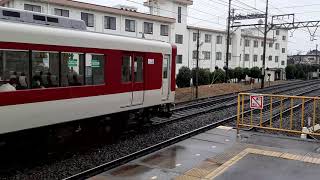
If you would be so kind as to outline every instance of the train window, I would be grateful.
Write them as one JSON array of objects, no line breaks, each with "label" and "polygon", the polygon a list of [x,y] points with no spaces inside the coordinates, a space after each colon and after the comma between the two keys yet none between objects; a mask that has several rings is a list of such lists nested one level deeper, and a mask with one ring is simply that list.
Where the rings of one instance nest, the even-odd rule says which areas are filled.
[{"label": "train window", "polygon": [[84,59],[85,59],[84,54],[78,53],[62,53],[61,62],[61,86],[65,87],[68,86],[80,86],[84,84],[84,64],[85,66]]},{"label": "train window", "polygon": [[169,62],[170,56],[169,55],[165,55],[163,61],[163,79],[167,79],[168,77]]},{"label": "train window", "polygon": [[17,17],[20,18],[20,13],[18,12],[11,11],[3,10],[3,16],[13,17]]},{"label": "train window", "polygon": [[134,78],[135,82],[143,82],[143,58],[141,57],[135,57],[134,64]]},{"label": "train window", "polygon": [[42,21],[46,21],[46,17],[44,16],[37,15],[33,15],[33,19],[36,20]]},{"label": "train window", "polygon": [[47,88],[54,87],[58,87],[59,85],[59,53],[57,52],[32,52],[32,88],[43,88],[43,87]]},{"label": "train window", "polygon": [[86,54],[86,84],[89,85],[95,85],[104,84],[105,82],[104,75],[105,59],[104,55]]},{"label": "train window", "polygon": [[[0,49],[0,86],[1,86],[8,83],[12,85],[8,88],[10,90],[15,88],[16,90],[27,89],[29,86],[28,78],[29,76],[29,52],[27,51],[11,51],[5,50],[1,51]],[[9,90],[6,88],[0,88],[1,91],[4,91]],[[11,87],[13,86],[14,88]]]},{"label": "train window", "polygon": [[132,78],[131,80],[131,56],[123,56],[122,62],[122,66],[121,70],[122,74],[122,82],[131,82]]},{"label": "train window", "polygon": [[47,17],[47,22],[58,23],[59,23],[59,22],[58,18]]}]

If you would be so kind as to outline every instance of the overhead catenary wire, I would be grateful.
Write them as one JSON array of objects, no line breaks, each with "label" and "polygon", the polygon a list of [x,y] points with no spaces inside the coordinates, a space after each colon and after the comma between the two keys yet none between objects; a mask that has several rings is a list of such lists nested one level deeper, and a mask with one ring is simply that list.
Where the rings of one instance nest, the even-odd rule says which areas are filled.
[{"label": "overhead catenary wire", "polygon": [[[199,20],[207,22],[214,24],[220,25],[221,26],[225,26],[225,24],[221,24],[217,22],[208,20],[206,19],[204,19],[196,17],[181,13],[182,16],[188,17],[190,18]],[[170,12],[175,14],[179,14],[177,12],[165,9],[159,8],[157,6],[157,9],[164,11]],[[131,0],[127,0],[125,1],[131,2],[136,4],[145,5],[142,3]]]}]

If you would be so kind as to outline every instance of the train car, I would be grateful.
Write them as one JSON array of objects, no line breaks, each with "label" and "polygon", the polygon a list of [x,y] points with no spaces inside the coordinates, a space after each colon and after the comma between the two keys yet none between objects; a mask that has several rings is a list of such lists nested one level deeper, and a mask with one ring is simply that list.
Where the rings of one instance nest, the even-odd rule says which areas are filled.
[{"label": "train car", "polygon": [[34,132],[40,129],[44,132],[53,132],[52,129],[60,129],[56,132],[65,131],[67,126],[73,133],[85,128],[84,124],[95,122],[94,117],[105,117],[105,124],[116,123],[120,121],[118,117],[122,117],[121,126],[126,126],[128,122],[123,122],[123,118],[143,121],[161,113],[168,113],[169,105],[174,102],[175,90],[175,68],[176,46],[163,42],[113,35],[41,25],[4,21],[0,21],[0,139],[16,133]]}]

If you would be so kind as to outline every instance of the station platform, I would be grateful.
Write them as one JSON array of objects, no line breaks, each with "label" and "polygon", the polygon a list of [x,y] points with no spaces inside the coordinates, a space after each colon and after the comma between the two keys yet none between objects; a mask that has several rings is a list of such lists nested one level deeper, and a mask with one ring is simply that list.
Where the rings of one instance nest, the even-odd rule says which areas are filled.
[{"label": "station platform", "polygon": [[284,180],[319,179],[320,175],[320,143],[313,141],[287,137],[269,135],[252,132],[241,132],[241,136],[236,136],[236,130],[228,127],[221,126],[183,141],[151,154],[128,163],[122,166],[103,173],[89,179],[94,180],[185,180],[209,180],[213,179],[218,180]]}]

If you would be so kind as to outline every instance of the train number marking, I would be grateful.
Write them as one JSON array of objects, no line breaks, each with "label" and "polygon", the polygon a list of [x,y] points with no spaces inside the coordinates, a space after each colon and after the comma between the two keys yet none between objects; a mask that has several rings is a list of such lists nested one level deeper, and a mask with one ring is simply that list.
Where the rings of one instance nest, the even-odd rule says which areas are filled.
[{"label": "train number marking", "polygon": [[154,63],[154,59],[148,59],[148,64],[149,64],[153,65]]}]

